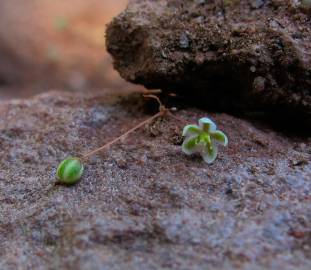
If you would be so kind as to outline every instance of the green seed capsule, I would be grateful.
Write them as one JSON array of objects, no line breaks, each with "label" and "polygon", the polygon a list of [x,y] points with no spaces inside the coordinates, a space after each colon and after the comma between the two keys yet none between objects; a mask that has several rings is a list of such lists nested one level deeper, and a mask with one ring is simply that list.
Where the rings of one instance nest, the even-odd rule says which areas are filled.
[{"label": "green seed capsule", "polygon": [[71,185],[76,183],[81,177],[83,173],[84,168],[79,158],[69,158],[62,161],[58,167],[57,172],[57,177],[60,183]]}]

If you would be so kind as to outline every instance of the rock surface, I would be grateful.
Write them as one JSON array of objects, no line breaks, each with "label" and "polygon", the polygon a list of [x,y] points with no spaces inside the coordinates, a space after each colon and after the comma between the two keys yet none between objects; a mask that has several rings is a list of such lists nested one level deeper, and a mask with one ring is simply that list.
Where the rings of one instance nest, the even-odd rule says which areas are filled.
[{"label": "rock surface", "polygon": [[182,0],[131,0],[127,9],[112,21],[107,30],[107,48],[114,58],[114,66],[126,80],[144,85],[150,88],[161,88],[200,102],[209,107],[252,109],[278,109],[311,112],[311,14],[309,9],[296,0],[232,0],[228,1]]},{"label": "rock surface", "polygon": [[[287,137],[266,127],[225,114],[208,114],[229,137],[230,143],[228,149],[221,149],[219,157],[212,166],[208,166],[199,157],[182,155],[180,144],[181,125],[170,118],[159,119],[131,135],[121,143],[115,145],[108,151],[90,159],[83,178],[77,185],[70,187],[55,185],[55,173],[57,164],[68,155],[78,155],[99,146],[117,136],[147,117],[136,98],[128,98],[126,102],[104,96],[77,96],[52,92],[28,100],[0,102],[0,148],[0,269],[219,269],[311,269],[311,263],[311,142],[310,138]],[[206,115],[204,111],[184,109],[176,114],[194,124],[198,118]]]}]

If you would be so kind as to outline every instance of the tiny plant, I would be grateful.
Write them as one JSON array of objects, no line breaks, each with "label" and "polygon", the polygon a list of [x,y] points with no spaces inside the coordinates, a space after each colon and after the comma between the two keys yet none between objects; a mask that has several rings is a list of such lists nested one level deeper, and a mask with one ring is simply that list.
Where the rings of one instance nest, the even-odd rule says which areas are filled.
[{"label": "tiny plant", "polygon": [[[91,156],[101,151],[108,149],[110,146],[123,139],[143,126],[159,117],[170,116],[180,122],[186,122],[171,113],[175,108],[168,109],[163,105],[158,97],[154,95],[162,92],[159,90],[142,90],[143,97],[155,99],[159,105],[159,112],[140,123],[120,136],[102,146],[102,147],[96,149],[85,154],[81,157],[68,158],[61,162],[57,170],[57,177],[60,183],[70,185],[77,183],[81,177],[84,169],[83,162]],[[199,120],[199,126],[193,125],[186,125],[183,131],[183,134],[186,138],[182,146],[182,151],[189,155],[196,152],[199,152],[207,163],[211,163],[217,158],[217,143],[227,146],[228,140],[226,136],[223,132],[216,130],[216,126],[209,118],[203,118]]]},{"label": "tiny plant", "polygon": [[159,112],[151,117],[140,123],[120,136],[101,147],[89,152],[85,154],[80,158],[76,157],[71,157],[64,160],[60,163],[57,169],[56,176],[59,182],[59,183],[67,185],[72,185],[78,182],[82,176],[84,170],[83,161],[95,154],[101,151],[108,149],[112,145],[117,142],[123,139],[133,132],[157,118],[163,116],[167,114],[171,115],[176,118],[161,102],[157,96],[153,95],[162,92],[159,90],[146,90],[142,91],[143,97],[156,99],[159,104]]},{"label": "tiny plant", "polygon": [[189,155],[193,154],[197,152],[200,153],[205,162],[210,164],[214,162],[217,157],[218,151],[218,143],[224,146],[228,146],[228,140],[226,135],[221,131],[217,130],[217,126],[213,121],[208,118],[201,118],[199,121],[199,125],[188,125],[184,127],[182,136],[186,137],[182,145],[182,149],[185,154]]}]

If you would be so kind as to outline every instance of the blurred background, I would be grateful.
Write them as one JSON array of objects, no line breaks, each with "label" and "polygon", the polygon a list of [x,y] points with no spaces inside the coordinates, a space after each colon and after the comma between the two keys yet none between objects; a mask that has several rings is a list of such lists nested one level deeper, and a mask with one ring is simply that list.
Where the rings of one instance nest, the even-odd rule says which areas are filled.
[{"label": "blurred background", "polygon": [[59,90],[80,92],[87,91],[104,91],[109,89],[132,87],[121,79],[117,72],[113,70],[112,61],[105,49],[105,30],[106,24],[126,7],[128,0],[122,0],[16,0],[0,0],[0,100],[28,97],[38,93],[53,90]]}]

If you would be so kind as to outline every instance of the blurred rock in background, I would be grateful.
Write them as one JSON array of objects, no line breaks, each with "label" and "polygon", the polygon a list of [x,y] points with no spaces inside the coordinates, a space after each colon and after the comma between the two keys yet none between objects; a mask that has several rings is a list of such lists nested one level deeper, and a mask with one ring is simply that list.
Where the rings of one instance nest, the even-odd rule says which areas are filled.
[{"label": "blurred rock in background", "polygon": [[110,57],[105,51],[105,28],[107,23],[122,10],[126,7],[127,0],[120,0],[116,1],[110,0],[92,0],[88,1],[76,0],[63,1],[57,0],[48,0],[44,1],[38,0],[24,1],[20,0],[0,1],[0,98],[21,97],[27,96],[54,88],[58,88],[77,91],[93,91],[104,88],[126,86],[117,73],[112,68]]}]

